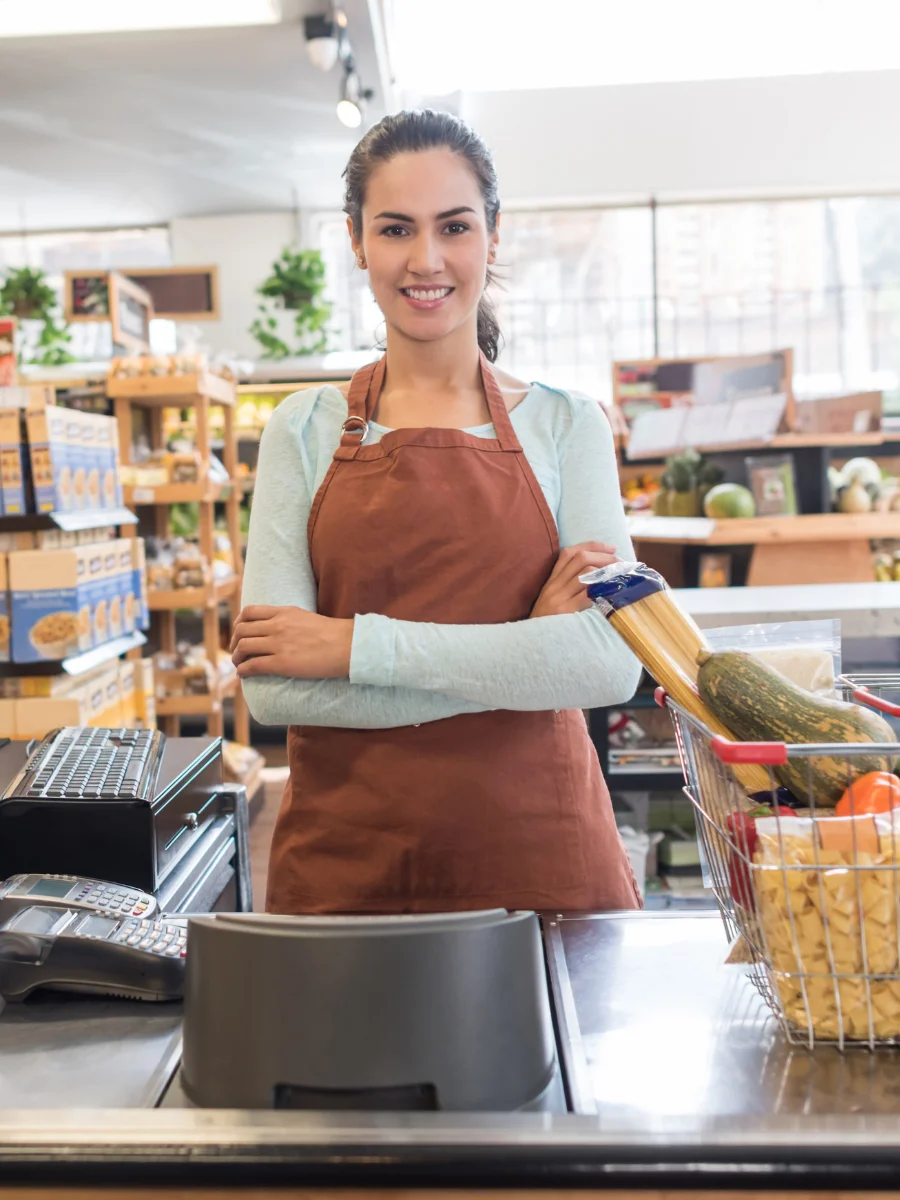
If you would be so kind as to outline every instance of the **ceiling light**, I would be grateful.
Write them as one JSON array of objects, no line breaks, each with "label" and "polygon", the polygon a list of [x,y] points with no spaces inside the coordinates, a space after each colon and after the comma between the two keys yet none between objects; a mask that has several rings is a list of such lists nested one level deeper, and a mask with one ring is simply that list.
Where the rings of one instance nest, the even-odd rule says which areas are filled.
[{"label": "ceiling light", "polygon": [[349,56],[345,61],[345,72],[341,87],[341,93],[337,108],[337,115],[342,124],[351,129],[359,128],[363,120],[366,102],[371,99],[374,93],[370,90],[362,88],[352,60]]},{"label": "ceiling light", "polygon": [[307,52],[313,65],[324,72],[330,71],[337,63],[340,45],[340,37],[341,31],[336,20],[330,15],[320,15],[305,18],[304,25]]},{"label": "ceiling light", "polygon": [[185,0],[131,0],[127,3],[117,0],[29,0],[28,4],[0,3],[0,37],[32,37],[188,28],[219,27],[276,24],[282,19],[281,0]]}]

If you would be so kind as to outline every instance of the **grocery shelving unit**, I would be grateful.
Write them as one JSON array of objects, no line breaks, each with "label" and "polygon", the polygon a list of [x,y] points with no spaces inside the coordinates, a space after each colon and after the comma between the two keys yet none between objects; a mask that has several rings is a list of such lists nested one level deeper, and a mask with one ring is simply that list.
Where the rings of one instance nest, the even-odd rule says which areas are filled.
[{"label": "grocery shelving unit", "polygon": [[211,451],[210,408],[217,405],[223,409],[224,425],[223,461],[230,480],[235,480],[237,469],[237,441],[235,427],[235,384],[207,371],[178,375],[110,378],[107,387],[119,426],[120,451],[123,463],[129,463],[133,444],[134,408],[147,409],[149,439],[154,448],[163,449],[162,416],[165,408],[194,409],[198,451],[201,462],[200,482],[127,489],[127,500],[136,507],[152,508],[155,534],[165,538],[168,528],[168,508],[173,503],[196,502],[199,506],[199,545],[211,572],[215,554],[215,503],[224,498],[228,533],[231,543],[235,572],[231,578],[214,583],[211,574],[203,587],[166,590],[148,590],[148,605],[158,627],[160,650],[174,653],[176,646],[176,613],[191,609],[202,613],[204,646],[213,673],[209,695],[157,698],[158,723],[166,734],[177,735],[181,716],[206,715],[209,735],[220,736],[224,733],[223,701],[233,697],[235,740],[249,744],[249,715],[236,677],[223,686],[219,680],[220,604],[227,604],[231,623],[239,615],[242,566],[238,489],[232,485],[221,485],[210,480]]}]

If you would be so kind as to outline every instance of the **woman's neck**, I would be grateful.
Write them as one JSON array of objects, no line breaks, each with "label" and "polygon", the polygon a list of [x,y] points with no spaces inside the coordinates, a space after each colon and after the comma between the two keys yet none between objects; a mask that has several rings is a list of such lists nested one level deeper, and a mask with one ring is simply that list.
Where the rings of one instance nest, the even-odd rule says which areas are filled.
[{"label": "woman's neck", "polygon": [[440,396],[456,393],[464,394],[482,390],[479,351],[474,329],[463,327],[442,340],[425,342],[411,339],[396,331],[388,330],[386,350],[386,370],[385,390],[390,392],[428,394]]}]

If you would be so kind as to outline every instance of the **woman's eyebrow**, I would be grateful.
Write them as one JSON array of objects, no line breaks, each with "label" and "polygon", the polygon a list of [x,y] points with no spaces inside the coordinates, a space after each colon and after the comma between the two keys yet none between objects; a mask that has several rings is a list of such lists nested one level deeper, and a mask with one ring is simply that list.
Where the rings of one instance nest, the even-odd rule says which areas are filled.
[{"label": "woman's eyebrow", "polygon": [[[466,213],[475,213],[474,209],[468,206],[460,206],[437,214],[435,220],[445,220]],[[400,221],[412,224],[416,220],[412,217],[401,213],[385,211],[376,215],[375,220],[386,219]]]}]

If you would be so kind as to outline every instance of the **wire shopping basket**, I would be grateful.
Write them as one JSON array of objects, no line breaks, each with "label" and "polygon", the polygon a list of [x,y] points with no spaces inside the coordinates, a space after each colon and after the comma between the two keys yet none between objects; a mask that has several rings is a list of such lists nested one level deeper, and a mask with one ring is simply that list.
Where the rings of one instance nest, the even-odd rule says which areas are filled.
[{"label": "wire shopping basket", "polygon": [[[859,759],[884,756],[884,771],[890,771],[900,748],[897,744],[823,744],[741,743],[718,736],[659,689],[656,700],[671,711],[688,795],[695,810],[700,843],[729,940],[740,947],[754,983],[782,1024],[789,1041],[803,1044],[900,1045],[900,809],[882,814],[841,818],[816,801],[811,766],[825,758],[845,772],[849,788],[859,773]],[[900,676],[843,676],[838,684],[846,697],[898,719],[900,695]],[[782,806],[787,797],[774,771],[795,758],[806,762],[809,795],[789,797],[806,808]],[[730,770],[739,764],[756,764],[768,770],[771,790],[749,798]]]}]

